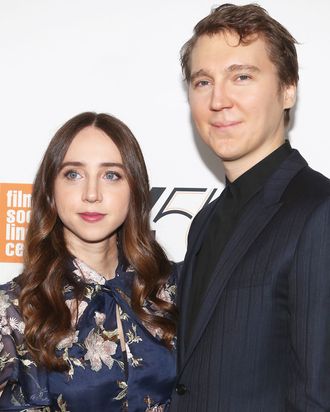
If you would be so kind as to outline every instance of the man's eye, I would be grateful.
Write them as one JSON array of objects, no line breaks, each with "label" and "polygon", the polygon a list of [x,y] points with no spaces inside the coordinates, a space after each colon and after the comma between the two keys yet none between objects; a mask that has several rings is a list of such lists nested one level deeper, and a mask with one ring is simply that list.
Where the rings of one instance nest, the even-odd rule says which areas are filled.
[{"label": "man's eye", "polygon": [[211,83],[207,80],[200,80],[198,81],[197,81],[194,83],[194,87],[198,88],[199,87],[204,87],[209,85]]},{"label": "man's eye", "polygon": [[109,171],[105,173],[105,179],[110,180],[116,180],[120,179],[121,176],[117,173],[112,171]]},{"label": "man's eye", "polygon": [[69,179],[70,180],[76,180],[80,178],[81,178],[81,176],[78,172],[73,170],[70,170],[65,173],[65,177]]},{"label": "man's eye", "polygon": [[237,80],[242,81],[249,80],[251,77],[249,75],[241,74],[243,75],[239,75],[237,78]]}]

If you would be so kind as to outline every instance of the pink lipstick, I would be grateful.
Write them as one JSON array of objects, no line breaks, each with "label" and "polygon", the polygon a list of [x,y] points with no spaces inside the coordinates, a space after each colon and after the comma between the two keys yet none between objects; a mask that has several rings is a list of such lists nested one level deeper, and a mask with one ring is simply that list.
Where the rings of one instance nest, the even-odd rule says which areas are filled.
[{"label": "pink lipstick", "polygon": [[105,214],[98,213],[94,212],[85,212],[83,213],[79,213],[80,216],[84,221],[89,222],[97,222],[101,220],[102,220],[105,215]]}]

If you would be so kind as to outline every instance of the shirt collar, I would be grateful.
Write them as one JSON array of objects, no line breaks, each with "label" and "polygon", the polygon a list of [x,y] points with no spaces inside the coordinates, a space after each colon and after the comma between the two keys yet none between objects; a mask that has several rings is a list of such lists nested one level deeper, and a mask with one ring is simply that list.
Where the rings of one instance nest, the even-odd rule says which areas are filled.
[{"label": "shirt collar", "polygon": [[288,140],[286,140],[282,145],[243,174],[231,183],[226,178],[226,185],[231,194],[236,200],[240,208],[245,205],[263,186],[268,179],[284,160],[291,154],[293,150]]}]

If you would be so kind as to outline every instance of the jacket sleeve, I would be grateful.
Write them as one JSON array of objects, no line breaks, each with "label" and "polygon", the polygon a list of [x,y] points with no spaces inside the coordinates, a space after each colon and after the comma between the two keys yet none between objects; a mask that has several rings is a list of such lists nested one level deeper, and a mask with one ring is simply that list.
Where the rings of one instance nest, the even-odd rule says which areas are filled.
[{"label": "jacket sleeve", "polygon": [[291,359],[288,394],[286,411],[291,412],[296,411],[313,412],[330,411],[330,405],[330,198],[328,198],[312,213],[306,223],[297,245],[292,271],[289,278],[289,289],[290,347]]}]

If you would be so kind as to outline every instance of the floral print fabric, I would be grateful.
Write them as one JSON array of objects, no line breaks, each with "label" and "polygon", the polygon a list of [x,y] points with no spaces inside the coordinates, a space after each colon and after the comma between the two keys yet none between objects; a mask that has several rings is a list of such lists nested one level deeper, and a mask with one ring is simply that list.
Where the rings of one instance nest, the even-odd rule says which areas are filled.
[{"label": "floral print fabric", "polygon": [[[106,411],[159,412],[166,410],[174,383],[175,373],[175,350],[169,350],[160,342],[161,330],[149,330],[137,317],[130,306],[130,293],[134,272],[119,265],[114,279],[107,280],[80,260],[74,259],[72,270],[84,284],[85,288],[84,296],[78,307],[74,298],[72,287],[66,286],[63,291],[66,302],[72,314],[72,332],[57,345],[57,356],[62,357],[69,365],[68,372],[47,372],[36,366],[24,344],[24,324],[20,316],[18,305],[19,287],[13,280],[0,288],[0,387],[5,384],[0,400],[0,410],[13,411],[32,410],[46,412],[102,412]],[[176,267],[173,265],[173,272],[168,282],[160,293],[160,298],[174,302],[176,286]],[[126,350],[122,352],[116,315],[116,309],[119,314],[122,326]],[[149,302],[145,302],[145,311],[156,311]]]}]

